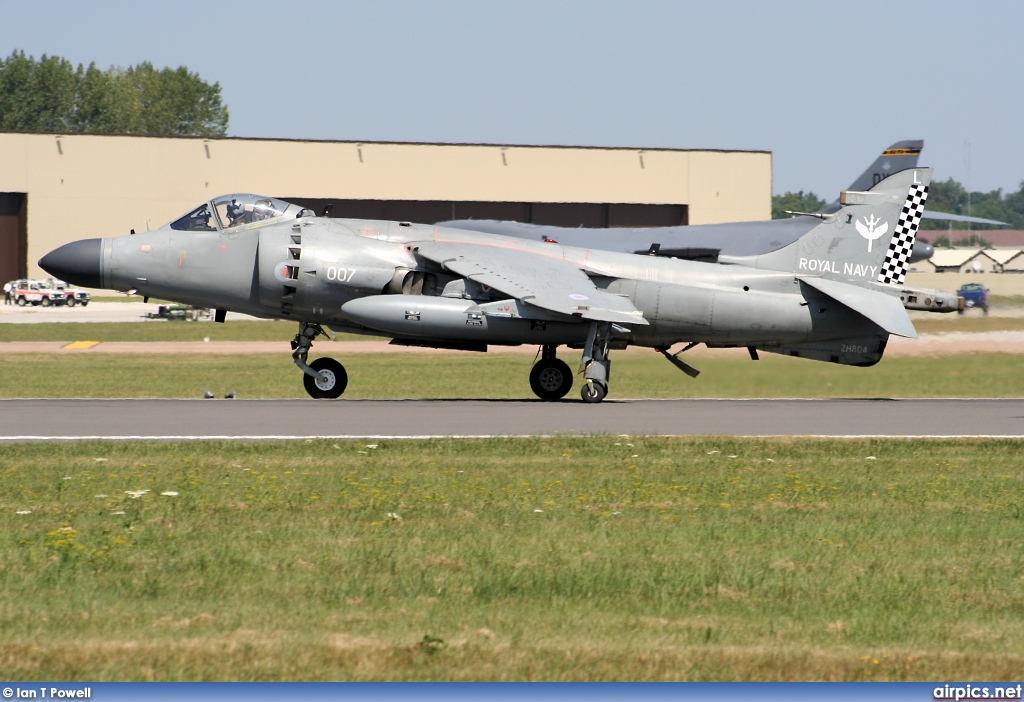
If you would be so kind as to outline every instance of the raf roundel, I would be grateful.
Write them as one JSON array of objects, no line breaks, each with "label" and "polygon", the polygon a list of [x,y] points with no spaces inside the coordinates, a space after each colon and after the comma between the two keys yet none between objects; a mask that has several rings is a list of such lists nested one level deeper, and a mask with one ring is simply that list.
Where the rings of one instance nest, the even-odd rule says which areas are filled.
[{"label": "raf roundel", "polygon": [[286,263],[279,263],[274,270],[275,277],[281,282],[289,282],[291,279],[290,272],[291,274],[291,267]]},{"label": "raf roundel", "polygon": [[586,295],[574,293],[569,295],[570,298],[577,301],[585,301],[590,298]]}]

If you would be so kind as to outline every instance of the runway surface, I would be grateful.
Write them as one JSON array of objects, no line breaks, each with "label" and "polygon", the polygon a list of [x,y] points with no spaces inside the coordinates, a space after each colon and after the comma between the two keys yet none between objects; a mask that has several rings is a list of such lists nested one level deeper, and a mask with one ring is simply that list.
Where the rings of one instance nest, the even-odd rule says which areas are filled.
[{"label": "runway surface", "polygon": [[574,402],[448,400],[348,401],[279,400],[179,400],[15,399],[0,401],[0,441],[107,439],[250,439],[470,437],[578,434],[689,435],[882,437],[969,436],[1024,437],[1024,399],[806,400],[653,400],[607,401],[597,406]]}]

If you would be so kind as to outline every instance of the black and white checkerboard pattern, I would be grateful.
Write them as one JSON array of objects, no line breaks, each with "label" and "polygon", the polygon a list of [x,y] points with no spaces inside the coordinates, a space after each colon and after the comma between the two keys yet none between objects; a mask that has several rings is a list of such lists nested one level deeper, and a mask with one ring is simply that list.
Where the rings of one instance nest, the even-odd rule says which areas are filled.
[{"label": "black and white checkerboard pattern", "polygon": [[908,259],[911,254],[928,193],[928,185],[911,185],[892,237],[886,257],[877,278],[877,282],[900,285],[904,283],[908,267]]}]

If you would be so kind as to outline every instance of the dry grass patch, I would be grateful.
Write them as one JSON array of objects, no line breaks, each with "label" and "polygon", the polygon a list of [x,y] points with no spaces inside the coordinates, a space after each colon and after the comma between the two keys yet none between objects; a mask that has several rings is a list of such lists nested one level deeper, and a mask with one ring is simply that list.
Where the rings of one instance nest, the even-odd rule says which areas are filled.
[{"label": "dry grass patch", "polygon": [[533,647],[496,641],[497,636],[485,628],[460,641],[414,641],[398,644],[342,633],[328,634],[311,641],[284,636],[260,638],[249,631],[214,639],[185,639],[90,641],[41,647],[19,643],[0,644],[0,664],[11,679],[76,679],[84,671],[95,671],[90,680],[253,680],[257,681],[310,680],[379,681],[397,680],[498,681],[610,681],[626,679],[645,681],[699,681],[746,680],[779,681],[897,681],[942,679],[977,680],[1017,680],[1024,658],[1017,655],[865,651],[848,647],[754,646],[741,647],[720,645],[631,647],[627,646],[581,646]]}]

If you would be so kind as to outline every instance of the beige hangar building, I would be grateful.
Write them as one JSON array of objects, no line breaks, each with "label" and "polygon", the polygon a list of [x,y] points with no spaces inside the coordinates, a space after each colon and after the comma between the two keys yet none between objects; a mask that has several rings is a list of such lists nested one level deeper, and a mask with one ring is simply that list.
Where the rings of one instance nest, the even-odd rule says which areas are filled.
[{"label": "beige hangar building", "polygon": [[567,226],[638,227],[770,219],[772,154],[765,151],[693,150],[465,144],[443,144],[0,132],[0,280],[45,276],[35,262],[53,248],[76,239],[115,236],[157,228],[217,195],[238,192],[261,194],[288,200],[320,211],[331,203],[330,216],[401,220],[431,223],[454,219],[498,219]]}]

